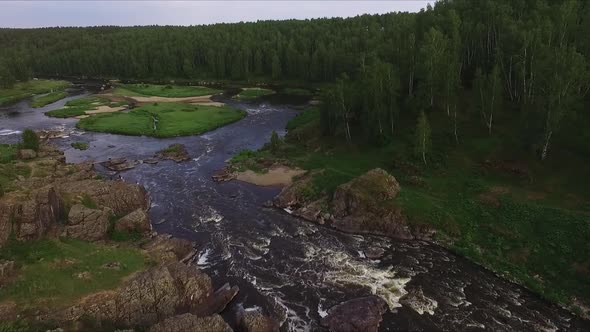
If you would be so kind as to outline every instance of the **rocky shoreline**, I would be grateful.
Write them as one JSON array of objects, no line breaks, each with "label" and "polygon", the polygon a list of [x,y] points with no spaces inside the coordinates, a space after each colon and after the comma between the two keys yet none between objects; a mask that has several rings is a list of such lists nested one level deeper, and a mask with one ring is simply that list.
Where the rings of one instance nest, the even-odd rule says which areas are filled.
[{"label": "rocky shoreline", "polygon": [[[37,321],[51,321],[60,328],[68,330],[85,330],[90,320],[95,329],[126,328],[135,328],[152,331],[232,331],[231,327],[219,315],[239,292],[238,287],[227,284],[215,290],[211,278],[190,263],[197,253],[196,244],[184,239],[175,238],[169,235],[152,232],[148,213],[149,205],[148,193],[142,186],[121,181],[110,181],[102,179],[93,169],[93,163],[66,164],[63,152],[44,142],[37,153],[20,153],[27,158],[15,162],[31,169],[30,177],[18,177],[11,185],[11,190],[0,197],[0,249],[11,241],[33,241],[50,238],[73,238],[89,242],[109,243],[108,235],[113,229],[122,232],[135,232],[141,235],[141,240],[125,244],[136,247],[151,259],[151,267],[125,278],[117,289],[95,292],[78,299],[75,304],[64,309],[46,309],[32,314],[23,312],[15,302],[0,300],[0,321],[12,321],[23,319]],[[278,322],[257,311],[242,314],[237,324],[245,331],[278,331]],[[4,261],[0,263],[0,287],[10,286],[11,280],[18,278],[20,262]],[[113,262],[104,268],[119,269],[119,263]],[[87,272],[79,278],[89,277],[92,272]]]}]

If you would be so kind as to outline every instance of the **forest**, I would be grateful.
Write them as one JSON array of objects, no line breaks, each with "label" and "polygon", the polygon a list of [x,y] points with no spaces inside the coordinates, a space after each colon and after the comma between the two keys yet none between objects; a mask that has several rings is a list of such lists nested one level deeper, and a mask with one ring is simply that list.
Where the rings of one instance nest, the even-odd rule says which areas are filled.
[{"label": "forest", "polygon": [[[582,0],[494,0],[439,1],[418,13],[395,13],[347,18],[275,21],[183,27],[168,26],[19,29],[0,29],[0,85],[9,86],[16,81],[38,76],[151,79],[228,80],[274,82],[322,83],[324,104],[322,116],[323,133],[380,144],[393,138],[404,118],[418,119],[416,129],[423,134],[429,131],[431,112],[443,113],[451,120],[440,123],[458,145],[463,138],[464,122],[476,122],[490,135],[494,134],[498,119],[514,124],[529,147],[543,160],[549,155],[552,141],[559,138],[566,121],[587,121],[588,116],[581,112],[590,87],[587,59],[590,54],[590,3]],[[423,141],[418,152],[427,163],[427,153],[437,145],[428,144],[429,135],[418,135]]]}]

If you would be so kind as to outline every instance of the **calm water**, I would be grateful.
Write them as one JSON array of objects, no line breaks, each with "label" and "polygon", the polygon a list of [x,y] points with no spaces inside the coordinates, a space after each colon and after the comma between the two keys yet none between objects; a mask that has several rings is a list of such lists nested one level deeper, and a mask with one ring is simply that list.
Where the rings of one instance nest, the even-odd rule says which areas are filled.
[{"label": "calm water", "polygon": [[[117,157],[143,160],[172,143],[184,143],[193,160],[182,163],[163,161],[156,165],[142,164],[121,174],[126,181],[141,183],[151,195],[150,215],[156,231],[169,233],[196,241],[201,249],[194,263],[211,275],[217,284],[229,283],[238,285],[241,291],[224,316],[230,321],[239,308],[260,307],[281,321],[283,331],[320,331],[319,321],[329,307],[346,300],[374,293],[385,299],[391,310],[384,315],[381,331],[415,330],[420,331],[444,330],[543,331],[590,331],[590,322],[582,320],[464,259],[429,243],[394,241],[380,237],[348,235],[291,217],[282,211],[264,208],[263,203],[278,194],[278,188],[262,188],[239,182],[218,184],[212,181],[211,175],[223,166],[226,160],[243,149],[257,149],[267,142],[272,131],[282,132],[288,120],[297,113],[291,106],[266,103],[244,104],[226,100],[249,113],[243,120],[203,135],[168,139],[159,139],[84,132],[75,129],[75,120],[50,118],[43,115],[44,111],[61,107],[67,99],[38,109],[31,109],[26,101],[0,109],[0,143],[15,142],[24,128],[64,130],[69,136],[52,141],[65,150],[67,162],[94,161],[98,162]],[[385,248],[385,256],[379,261],[368,260],[363,253],[367,248]],[[85,151],[73,150],[69,144],[76,141],[89,142],[90,148]],[[400,303],[400,298],[407,294],[413,299]],[[115,176],[98,166],[98,170],[108,176]]]}]

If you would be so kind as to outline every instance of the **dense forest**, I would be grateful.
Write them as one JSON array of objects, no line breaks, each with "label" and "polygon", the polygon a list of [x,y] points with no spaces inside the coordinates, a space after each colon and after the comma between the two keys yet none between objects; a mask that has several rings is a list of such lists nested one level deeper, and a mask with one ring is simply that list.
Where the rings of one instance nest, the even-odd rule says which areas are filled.
[{"label": "dense forest", "polygon": [[541,159],[548,158],[552,142],[563,133],[563,123],[587,121],[588,115],[581,112],[590,88],[590,77],[587,60],[590,55],[590,3],[582,0],[451,0],[439,1],[418,13],[394,13],[382,15],[365,15],[352,18],[276,21],[184,27],[165,26],[22,29],[0,29],[0,84],[7,86],[33,76],[74,76],[149,79],[200,79],[278,81],[328,83],[323,86],[322,129],[326,135],[340,135],[350,142],[361,139],[378,145],[393,139],[403,119],[411,118],[416,128],[417,153],[426,164],[428,152],[436,146],[429,143],[432,114],[445,114],[450,121],[438,121],[436,126],[443,126],[455,143],[460,144],[465,121],[476,121],[488,135],[494,135],[498,118],[510,122],[522,135],[522,140]]}]

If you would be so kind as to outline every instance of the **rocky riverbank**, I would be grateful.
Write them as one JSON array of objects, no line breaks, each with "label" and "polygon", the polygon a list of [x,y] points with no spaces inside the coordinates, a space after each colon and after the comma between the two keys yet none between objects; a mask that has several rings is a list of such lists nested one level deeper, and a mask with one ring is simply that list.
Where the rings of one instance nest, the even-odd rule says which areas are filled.
[{"label": "rocky riverbank", "polygon": [[311,181],[313,173],[300,178],[292,184],[284,188],[276,198],[272,201],[272,205],[298,217],[321,224],[326,224],[342,231],[351,233],[380,235],[402,240],[417,239],[430,240],[433,234],[433,230],[423,227],[409,224],[400,206],[396,204],[394,200],[401,188],[397,180],[385,171],[381,169],[373,169],[363,175],[337,187],[333,195],[329,197],[324,193],[318,195],[313,192]]},{"label": "rocky riverbank", "polygon": [[[75,239],[113,248],[122,246],[136,248],[145,258],[147,267],[122,279],[118,287],[84,294],[65,307],[46,307],[40,295],[38,306],[24,307],[19,301],[9,297],[0,301],[0,321],[7,322],[23,320],[48,327],[70,330],[112,330],[116,328],[136,328],[153,331],[232,331],[231,327],[219,315],[240,290],[227,284],[215,290],[210,277],[190,264],[197,252],[196,243],[152,232],[148,214],[149,196],[142,186],[122,181],[107,181],[95,172],[92,163],[66,164],[63,153],[51,145],[42,144],[38,152],[20,150],[21,159],[12,161],[18,167],[29,170],[28,176],[19,175],[10,183],[0,201],[0,258],[16,244],[48,240]],[[26,272],[29,262],[0,259],[0,292],[12,295],[11,289]],[[257,312],[242,315],[237,323],[246,331],[277,331],[279,326],[273,320]],[[106,270],[125,270],[126,266],[114,258],[99,268]],[[92,281],[101,271],[89,270],[74,274],[74,278]],[[55,260],[56,269],[65,269],[74,264],[85,264],[74,260]],[[124,242],[113,242],[113,234],[126,235],[131,239]],[[255,328],[260,322],[265,322],[266,329]]]}]

